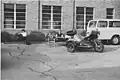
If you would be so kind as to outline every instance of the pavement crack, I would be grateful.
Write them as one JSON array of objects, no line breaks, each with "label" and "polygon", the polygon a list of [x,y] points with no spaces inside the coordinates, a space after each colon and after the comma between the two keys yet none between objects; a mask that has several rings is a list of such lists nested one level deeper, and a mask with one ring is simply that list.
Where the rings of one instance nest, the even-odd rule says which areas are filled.
[{"label": "pavement crack", "polygon": [[[23,49],[20,48],[20,47],[17,47],[17,50],[20,50],[21,51],[19,55],[15,56],[12,54],[12,52],[9,52],[9,54],[13,58],[19,59],[19,56],[21,56],[24,55],[24,52],[29,48],[29,46],[26,47]],[[22,50],[22,51],[21,50]]]},{"label": "pavement crack", "polygon": [[50,76],[51,77],[55,80],[58,80],[56,77],[50,74],[49,74],[45,72],[50,72],[50,70],[44,71],[43,72],[37,71],[29,67],[27,68],[33,72],[40,73],[41,75],[39,76],[43,75],[46,76]]}]

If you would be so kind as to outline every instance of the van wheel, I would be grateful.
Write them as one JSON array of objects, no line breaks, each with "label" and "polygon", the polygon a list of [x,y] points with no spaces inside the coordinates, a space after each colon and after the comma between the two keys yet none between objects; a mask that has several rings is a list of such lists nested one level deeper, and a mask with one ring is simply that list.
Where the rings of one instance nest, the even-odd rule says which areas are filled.
[{"label": "van wheel", "polygon": [[120,40],[120,37],[118,36],[114,36],[113,38],[112,36],[111,42],[114,46],[115,45],[119,44]]}]

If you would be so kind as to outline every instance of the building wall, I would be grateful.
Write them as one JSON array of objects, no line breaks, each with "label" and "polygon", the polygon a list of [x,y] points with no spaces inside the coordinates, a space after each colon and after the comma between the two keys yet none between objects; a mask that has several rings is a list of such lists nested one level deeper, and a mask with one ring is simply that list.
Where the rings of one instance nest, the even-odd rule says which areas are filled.
[{"label": "building wall", "polygon": [[[38,30],[43,32],[47,32],[50,30],[43,30],[42,27],[42,5],[61,5],[62,7],[62,30],[65,32],[69,30],[72,30],[73,26],[73,0],[40,0],[40,26],[38,26],[38,0],[32,0],[28,1],[22,0],[2,0],[2,15],[4,14],[3,10],[3,3],[4,3],[13,3],[18,4],[16,3],[23,4],[21,3],[26,4],[26,29],[31,31],[32,30]],[[94,7],[94,19],[106,18],[106,8],[115,8],[115,14],[114,18],[120,19],[120,1],[118,0],[76,0],[75,6],[84,7]],[[6,30],[11,32],[13,33],[19,31],[15,29],[10,30],[6,29],[3,28],[4,24],[3,23],[4,19],[3,21],[4,16],[2,16],[2,19],[0,23],[2,23],[2,27],[1,25],[2,30]]]}]

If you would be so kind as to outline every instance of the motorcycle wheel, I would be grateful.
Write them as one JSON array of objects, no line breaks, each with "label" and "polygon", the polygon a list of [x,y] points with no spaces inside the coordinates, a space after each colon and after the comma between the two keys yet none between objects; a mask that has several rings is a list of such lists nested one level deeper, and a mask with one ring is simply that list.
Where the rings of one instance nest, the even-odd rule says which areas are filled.
[{"label": "motorcycle wheel", "polygon": [[94,50],[97,52],[103,52],[104,48],[104,45],[100,42],[94,45]]},{"label": "motorcycle wheel", "polygon": [[72,53],[73,52],[75,51],[75,45],[71,42],[70,41],[67,45],[67,51]]}]

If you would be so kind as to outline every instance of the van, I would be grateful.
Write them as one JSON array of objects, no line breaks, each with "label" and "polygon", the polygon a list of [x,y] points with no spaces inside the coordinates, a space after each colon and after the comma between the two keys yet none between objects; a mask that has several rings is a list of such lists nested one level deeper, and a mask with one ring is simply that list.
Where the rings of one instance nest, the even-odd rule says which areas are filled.
[{"label": "van", "polygon": [[102,40],[110,40],[112,44],[114,44],[115,45],[120,43],[120,19],[98,19],[94,20],[90,20],[88,23],[87,28],[87,33],[91,32],[90,31],[98,29],[100,32],[100,34],[99,39]]}]

